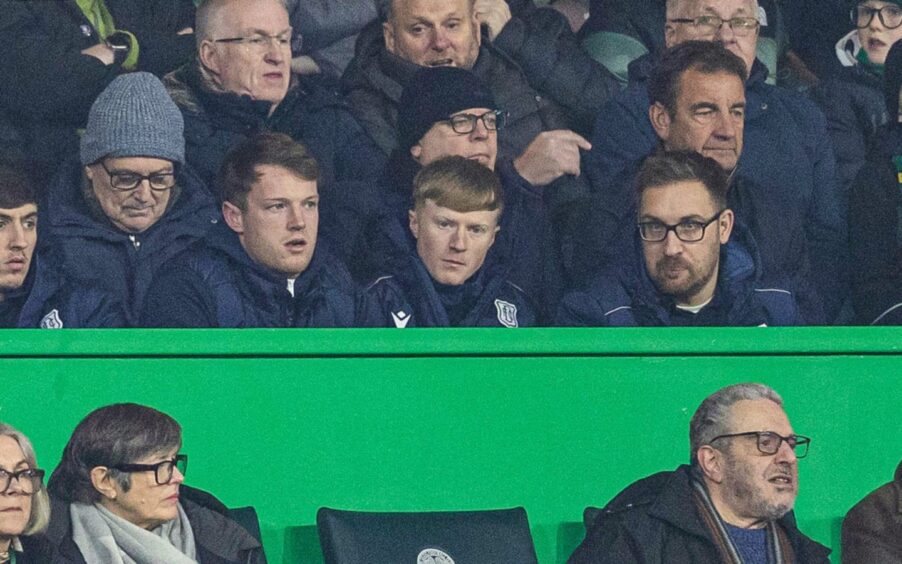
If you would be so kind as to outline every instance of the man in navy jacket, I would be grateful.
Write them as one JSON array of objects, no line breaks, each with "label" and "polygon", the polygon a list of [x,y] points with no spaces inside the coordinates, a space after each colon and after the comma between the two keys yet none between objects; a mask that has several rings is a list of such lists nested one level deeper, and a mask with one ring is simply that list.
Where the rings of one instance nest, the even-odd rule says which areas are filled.
[{"label": "man in navy jacket", "polygon": [[[765,267],[785,272],[795,280],[812,280],[828,321],[834,320],[847,296],[848,247],[847,242],[846,205],[837,176],[835,159],[827,135],[825,118],[815,104],[799,94],[766,83],[767,69],[755,57],[759,29],[757,1],[751,0],[669,1],[664,35],[665,43],[669,48],[694,39],[719,43],[742,59],[746,68],[743,150],[732,177],[737,189],[731,190],[731,204],[758,239]],[[601,198],[618,200],[629,187],[623,180],[660,142],[649,116],[649,109],[656,101],[650,97],[649,79],[656,57],[650,55],[634,61],[630,68],[630,86],[601,110],[584,167],[593,192]]]},{"label": "man in navy jacket", "polygon": [[91,327],[119,326],[123,323],[124,313],[113,297],[94,288],[79,288],[70,281],[65,280],[61,272],[50,266],[53,261],[40,260],[35,250],[38,238],[38,210],[33,181],[26,172],[21,162],[0,163],[0,327],[38,328]]},{"label": "man in navy jacket", "polygon": [[80,161],[66,162],[48,192],[48,203],[39,210],[42,233],[40,248],[44,259],[53,260],[53,267],[66,276],[68,283],[90,288],[95,281],[126,308],[127,325],[134,325],[153,277],[161,265],[202,237],[218,219],[212,196],[184,161],[183,119],[159,80],[149,73],[138,72],[118,76],[94,102],[81,143]]},{"label": "man in navy jacket", "polygon": [[354,327],[357,316],[357,293],[344,266],[317,243],[319,221],[316,161],[307,149],[284,134],[261,133],[238,145],[226,158],[217,183],[226,227],[218,226],[201,242],[178,257],[161,272],[148,295],[142,318],[146,327]]},{"label": "man in navy jacket", "polygon": [[497,263],[486,264],[485,259],[496,238],[503,202],[501,183],[493,172],[478,162],[457,155],[436,160],[422,169],[414,179],[414,206],[409,212],[409,227],[416,241],[416,249],[388,275],[379,278],[367,288],[366,325],[377,327],[444,327],[499,326],[512,327],[535,325],[535,310],[525,293],[506,279],[505,272]]},{"label": "man in navy jacket", "polygon": [[620,265],[608,269],[586,290],[569,294],[564,299],[558,317],[559,325],[608,326],[668,326],[672,325],[719,326],[797,325],[802,323],[793,293],[785,283],[769,283],[762,280],[755,244],[750,234],[737,223],[726,202],[727,181],[716,161],[691,152],[672,152],[648,157],[637,177],[639,250]]}]

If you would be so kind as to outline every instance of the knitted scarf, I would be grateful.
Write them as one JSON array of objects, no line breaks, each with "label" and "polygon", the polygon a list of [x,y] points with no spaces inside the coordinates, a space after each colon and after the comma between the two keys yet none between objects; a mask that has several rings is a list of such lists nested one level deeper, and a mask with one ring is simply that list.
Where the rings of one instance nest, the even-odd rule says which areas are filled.
[{"label": "knitted scarf", "polygon": [[[693,499],[700,515],[709,532],[722,561],[726,564],[743,564],[738,551],[726,530],[723,522],[712,501],[704,484],[697,480],[692,480],[693,492]],[[773,520],[767,524],[767,540],[768,564],[791,564],[795,562],[793,550],[787,535],[781,526]]]}]

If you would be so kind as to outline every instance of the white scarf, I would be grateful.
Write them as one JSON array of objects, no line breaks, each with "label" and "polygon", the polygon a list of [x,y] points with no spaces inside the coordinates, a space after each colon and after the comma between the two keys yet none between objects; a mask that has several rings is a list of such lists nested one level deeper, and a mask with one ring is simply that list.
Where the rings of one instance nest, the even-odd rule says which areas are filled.
[{"label": "white scarf", "polygon": [[196,564],[196,547],[193,532],[182,506],[178,503],[178,517],[157,527],[151,531],[145,530],[114,514],[99,504],[90,505],[71,502],[70,509],[73,539],[87,562],[102,562],[106,564]]}]

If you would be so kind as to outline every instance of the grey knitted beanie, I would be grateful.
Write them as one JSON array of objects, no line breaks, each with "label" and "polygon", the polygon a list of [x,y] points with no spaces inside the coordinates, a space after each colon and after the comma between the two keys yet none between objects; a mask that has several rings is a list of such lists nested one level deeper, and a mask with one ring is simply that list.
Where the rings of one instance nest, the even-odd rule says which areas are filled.
[{"label": "grey knitted beanie", "polygon": [[139,156],[160,158],[184,164],[184,125],[181,113],[166,91],[159,79],[146,71],[121,75],[113,80],[97,98],[90,109],[87,126],[81,141],[81,161],[84,166],[106,157],[128,157]]}]

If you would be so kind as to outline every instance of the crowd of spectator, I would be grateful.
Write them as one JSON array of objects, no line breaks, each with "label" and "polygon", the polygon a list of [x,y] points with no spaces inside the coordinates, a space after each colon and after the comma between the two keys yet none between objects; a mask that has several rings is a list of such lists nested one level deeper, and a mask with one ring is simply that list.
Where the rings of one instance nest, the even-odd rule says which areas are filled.
[{"label": "crowd of spectator", "polygon": [[902,0],[557,0],[364,0],[335,3],[294,0],[58,0],[43,2],[2,1],[0,31],[0,220],[0,322],[7,327],[324,327],[749,325],[902,324],[902,159],[899,104],[902,69]]}]

